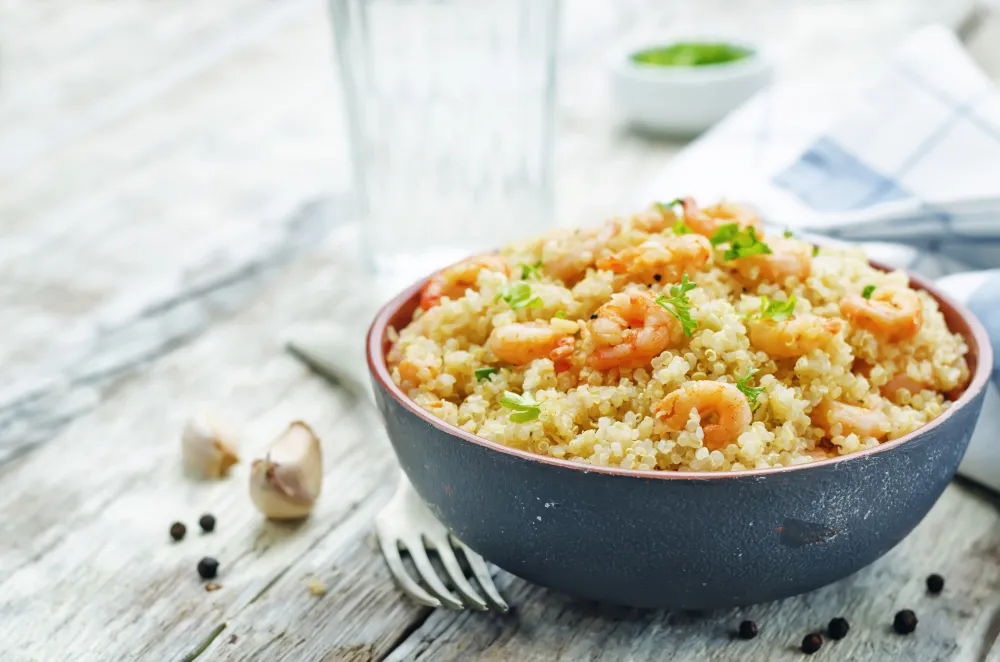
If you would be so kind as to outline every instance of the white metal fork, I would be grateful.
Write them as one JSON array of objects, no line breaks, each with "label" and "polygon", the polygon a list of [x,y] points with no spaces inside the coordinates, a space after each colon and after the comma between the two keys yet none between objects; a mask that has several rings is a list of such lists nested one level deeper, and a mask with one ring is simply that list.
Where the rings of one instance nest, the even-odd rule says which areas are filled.
[{"label": "white metal fork", "polygon": [[[508,611],[509,607],[497,590],[484,560],[454,536],[433,515],[416,493],[405,475],[401,473],[396,493],[376,517],[376,530],[382,552],[391,573],[400,589],[419,603],[434,607],[446,606],[455,609],[462,609],[466,606],[483,612],[491,608],[503,612]],[[436,552],[449,579],[462,598],[457,597],[443,584],[427,554],[428,548]],[[455,553],[456,549],[461,550],[475,579],[489,598],[489,602],[483,599],[468,581]],[[430,594],[408,574],[400,555],[400,550],[408,551],[419,576],[430,589]]]},{"label": "white metal fork", "polygon": [[[398,486],[392,498],[376,517],[376,531],[382,553],[391,574],[399,588],[417,602],[433,607],[445,606],[454,609],[494,610],[507,613],[509,607],[496,588],[484,559],[451,534],[441,522],[437,520],[415,491],[405,474],[401,472]],[[319,374],[334,381],[360,395],[374,406],[374,399],[363,355],[364,333],[347,327],[314,327],[289,332],[287,344],[289,350]],[[456,554],[456,549],[461,551],[473,576],[487,597],[483,598],[471,584]],[[435,552],[457,596],[446,585],[430,560],[428,550]],[[400,551],[408,552],[420,581],[415,580],[406,569]]]}]

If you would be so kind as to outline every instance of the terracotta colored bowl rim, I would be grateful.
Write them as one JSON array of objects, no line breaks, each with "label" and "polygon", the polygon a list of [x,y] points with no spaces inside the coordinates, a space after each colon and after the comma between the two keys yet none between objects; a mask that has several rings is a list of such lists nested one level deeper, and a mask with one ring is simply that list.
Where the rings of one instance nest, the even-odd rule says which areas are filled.
[{"label": "terracotta colored bowl rim", "polygon": [[[428,424],[464,441],[525,460],[586,473],[592,472],[629,477],[665,480],[721,480],[745,477],[774,475],[792,471],[806,471],[889,452],[943,425],[957,411],[966,406],[985,388],[993,367],[992,344],[983,326],[971,311],[943,294],[923,278],[907,272],[911,286],[928,292],[938,303],[952,333],[956,317],[968,327],[970,333],[962,335],[969,345],[968,359],[973,378],[964,392],[941,416],[912,432],[876,447],[833,458],[795,465],[722,472],[667,471],[663,470],[637,470],[591,465],[565,459],[560,459],[506,446],[463,430],[434,416],[415,403],[392,380],[385,358],[387,328],[403,307],[414,303],[427,279],[419,281],[403,291],[380,309],[369,329],[366,341],[366,353],[370,372],[385,391],[406,409]],[[869,261],[870,265],[882,271],[895,270],[876,261]]]}]

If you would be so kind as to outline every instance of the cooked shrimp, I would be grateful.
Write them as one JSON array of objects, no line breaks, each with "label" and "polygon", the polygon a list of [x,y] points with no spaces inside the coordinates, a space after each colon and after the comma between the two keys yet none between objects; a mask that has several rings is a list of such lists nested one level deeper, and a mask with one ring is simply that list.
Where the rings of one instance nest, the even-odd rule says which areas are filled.
[{"label": "cooked shrimp", "polygon": [[803,283],[811,274],[812,253],[813,249],[811,244],[793,239],[777,237],[767,239],[767,244],[773,253],[743,257],[732,260],[731,265],[744,280],[753,283],[766,281],[782,283],[791,276]]},{"label": "cooked shrimp", "polygon": [[692,273],[702,270],[712,257],[712,246],[708,239],[700,235],[691,234],[675,237],[654,236],[643,243],[597,261],[596,266],[600,269],[606,269],[615,273],[627,275],[630,280],[648,283],[656,281],[671,282],[679,281],[684,273]]},{"label": "cooked shrimp", "polygon": [[421,293],[420,304],[422,309],[427,310],[439,304],[442,298],[446,296],[453,299],[463,296],[468,289],[475,287],[480,272],[486,270],[499,272],[509,276],[510,270],[506,260],[502,256],[494,254],[486,254],[470,258],[447,268],[437,273],[428,280]]},{"label": "cooked shrimp", "polygon": [[589,330],[596,347],[587,359],[588,365],[598,370],[607,370],[619,367],[639,367],[647,364],[667,348],[678,345],[683,337],[683,327],[670,313],[656,303],[649,292],[615,293],[609,301],[600,307],[589,324]]},{"label": "cooked shrimp", "polygon": [[673,430],[683,430],[687,424],[693,408],[698,411],[704,436],[704,446],[712,450],[719,450],[736,441],[739,436],[752,423],[753,415],[747,398],[735,385],[712,381],[693,381],[685,384],[652,406],[653,414]]},{"label": "cooked shrimp", "polygon": [[578,329],[576,322],[560,319],[554,319],[549,322],[540,321],[521,323],[514,323],[495,328],[487,341],[487,346],[500,360],[516,365],[524,365],[541,358],[550,358],[554,361],[565,360],[571,355],[575,346],[575,339],[573,335]]},{"label": "cooked shrimp", "polygon": [[873,437],[880,440],[886,437],[890,429],[890,423],[888,417],[882,412],[826,399],[820,402],[810,414],[813,425],[822,429],[829,435],[840,435],[845,436],[853,433],[861,437]]},{"label": "cooked shrimp", "polygon": [[617,221],[609,221],[596,228],[581,229],[550,239],[543,245],[542,258],[543,267],[546,273],[562,281],[568,286],[575,284],[594,263],[599,252],[622,229]]},{"label": "cooked shrimp", "polygon": [[762,320],[751,320],[747,322],[748,336],[751,344],[754,348],[765,352],[773,358],[795,358],[824,347],[843,329],[843,323],[841,319],[825,318],[809,314],[803,314],[784,321]]},{"label": "cooked shrimp", "polygon": [[931,389],[932,386],[915,379],[904,373],[900,373],[892,377],[883,385],[879,389],[880,393],[885,397],[896,402],[899,396],[899,391],[904,389],[912,395],[916,395],[924,390]]},{"label": "cooked shrimp", "polygon": [[561,339],[553,350],[549,353],[549,357],[554,363],[554,368],[557,373],[567,372],[572,369],[573,365],[571,359],[576,349],[576,338],[571,336],[566,336]]},{"label": "cooked shrimp", "polygon": [[858,294],[850,294],[840,301],[840,311],[852,324],[869,331],[886,342],[893,342],[910,338],[918,334],[923,322],[923,306],[919,295],[911,289],[890,286],[876,288],[868,299]]},{"label": "cooked shrimp", "polygon": [[724,201],[708,207],[700,208],[692,197],[682,199],[682,204],[685,224],[695,233],[711,238],[721,226],[734,223],[738,224],[741,229],[753,226],[758,237],[763,236],[763,226],[756,212],[748,206]]},{"label": "cooked shrimp", "polygon": [[[911,395],[915,395],[926,389],[933,389],[931,385],[914,378],[905,373],[898,373],[890,378],[879,389],[880,394],[884,397],[899,404],[899,391],[905,388]],[[861,359],[855,359],[851,370],[856,374],[871,380],[872,365]]]},{"label": "cooked shrimp", "polygon": [[630,220],[631,227],[647,233],[654,234],[659,233],[674,223],[677,218],[671,208],[665,205],[656,204],[644,211],[632,216]]},{"label": "cooked shrimp", "polygon": [[405,358],[399,362],[397,368],[400,379],[400,386],[406,390],[418,387],[423,382],[435,378],[440,372],[439,368],[434,364],[425,362],[421,363],[408,358]]}]

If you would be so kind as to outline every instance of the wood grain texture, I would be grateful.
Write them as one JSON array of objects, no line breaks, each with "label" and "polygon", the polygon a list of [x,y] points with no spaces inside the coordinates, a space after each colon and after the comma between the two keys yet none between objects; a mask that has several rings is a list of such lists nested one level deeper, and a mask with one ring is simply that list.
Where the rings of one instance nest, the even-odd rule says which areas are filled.
[{"label": "wood grain texture", "polygon": [[[395,466],[385,437],[370,431],[377,422],[348,396],[307,375],[304,368],[279,350],[281,330],[289,319],[323,319],[335,301],[352,304],[343,286],[330,285],[336,270],[321,253],[284,276],[307,296],[287,299],[278,288],[192,345],[160,361],[155,368],[120,384],[97,411],[71,424],[22,463],[0,471],[4,484],[19,486],[0,498],[0,517],[13,542],[0,559],[0,649],[43,657],[46,650],[74,650],[81,659],[175,659],[213,634],[220,623],[232,623],[244,609],[269,607],[279,617],[292,615],[296,596],[304,612],[318,603],[335,610],[348,608],[345,595],[372,605],[379,618],[349,610],[366,634],[356,638],[371,646],[391,644],[419,609],[397,598],[379,559],[363,540],[369,522],[394,485]],[[308,419],[323,440],[326,497],[302,526],[265,523],[246,498],[248,458],[258,457],[289,420]],[[183,480],[177,461],[178,432],[186,414],[199,402],[222,399],[251,430],[241,451],[245,460],[225,482],[198,484]],[[222,564],[220,591],[206,593],[194,567],[202,555],[216,556]],[[319,601],[307,591],[304,576],[311,572],[330,586],[329,600]],[[194,522],[203,511],[215,513],[219,524],[212,535],[198,535]],[[188,522],[188,538],[174,545],[165,532],[174,519]],[[279,633],[265,628],[266,619],[250,620],[259,637],[247,636],[249,647]],[[289,643],[310,631],[279,619]],[[31,600],[42,589],[49,600]],[[355,584],[356,575],[372,580]],[[77,609],[85,596],[86,610]]]},{"label": "wood grain texture", "polygon": [[280,233],[249,254],[190,279],[179,289],[164,292],[125,319],[97,326],[95,334],[85,342],[81,342],[75,355],[67,356],[59,378],[33,388],[0,404],[0,431],[3,441],[0,447],[0,465],[53,437],[60,428],[96,405],[103,389],[122,375],[135,371],[193,339],[210,326],[212,322],[233,313],[250,300],[268,279],[305,249],[313,247],[346,212],[338,200],[325,200],[307,204],[287,220]]},{"label": "wood grain texture", "polygon": [[[317,22],[323,6],[319,2],[299,21],[278,21],[271,31],[259,30],[254,40],[165,83],[163,92],[112,121],[20,164],[0,178],[0,231],[5,237],[0,262],[0,325],[5,331],[0,356],[5,368],[4,394],[14,384],[45,382],[62,372],[68,359],[100,333],[100,327],[118,324],[153,302],[174,296],[203,279],[231,270],[275,247],[289,217],[304,204],[346,188],[346,164],[342,144],[336,87],[332,84],[331,53],[327,26]],[[189,24],[186,46],[194,50],[218,48],[216,40]],[[16,140],[33,132],[14,117],[0,129],[0,140]],[[16,69],[19,38],[5,41],[4,66]],[[156,68],[121,85],[150,84],[161,72]],[[141,43],[131,42],[106,63],[127,60],[126,51],[141,51]],[[109,75],[103,61],[88,71],[95,80]],[[16,108],[19,91],[15,81],[3,89]],[[215,32],[243,29],[239,20],[214,26]],[[66,31],[106,28],[85,23],[66,24]],[[174,3],[117,3],[166,8]],[[114,34],[129,31],[120,26],[106,29]],[[116,3],[95,2],[106,9]]]},{"label": "wood grain texture", "polygon": [[[917,531],[881,562],[832,587],[778,603],[712,614],[670,614],[616,609],[575,602],[500,572],[499,583],[516,609],[510,616],[432,611],[407,601],[393,587],[372,539],[369,523],[394,486],[396,465],[376,419],[352,396],[329,386],[281,351],[283,331],[292,325],[354,314],[363,307],[352,233],[338,222],[349,215],[346,153],[325,8],[321,0],[233,0],[0,2],[0,366],[0,660],[142,660],[797,659],[796,642],[840,613],[853,623],[850,637],[823,650],[827,659],[1000,660],[1000,508],[997,498],[961,483],[952,486]],[[566,1],[560,94],[558,212],[560,223],[591,222],[622,210],[640,182],[684,145],[635,135],[616,118],[602,66],[614,44],[645,31],[704,22],[751,31],[773,44],[784,77],[851,77],[871,66],[912,26],[934,19],[954,23],[971,3],[893,0],[816,3],[719,0],[694,3]],[[312,518],[299,525],[267,524],[246,498],[248,464],[294,418],[309,420],[324,441],[325,493]],[[248,424],[241,463],[225,482],[193,483],[182,478],[177,458],[179,429],[190,410],[203,401],[217,401]],[[973,52],[998,76],[997,22],[990,19],[972,37]],[[922,620],[917,635],[904,639],[885,630],[896,608],[915,609]],[[194,568],[204,554],[221,560],[220,590],[207,593]],[[762,635],[752,642],[733,641],[730,632],[746,616],[759,622]],[[923,577],[934,570],[946,576],[949,588],[937,599],[923,595]],[[205,511],[216,515],[219,527],[210,536],[197,533],[196,518]],[[174,519],[188,524],[186,540],[172,544],[166,531]],[[310,594],[307,578],[324,583],[326,595]]]}]

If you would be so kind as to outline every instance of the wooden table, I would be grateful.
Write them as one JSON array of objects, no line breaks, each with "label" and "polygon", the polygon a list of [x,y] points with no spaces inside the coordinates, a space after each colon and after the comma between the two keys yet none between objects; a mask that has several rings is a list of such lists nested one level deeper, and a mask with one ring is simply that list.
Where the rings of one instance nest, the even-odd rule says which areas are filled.
[{"label": "wooden table", "polygon": [[[575,602],[497,571],[498,583],[516,609],[506,616],[428,610],[406,600],[394,589],[372,538],[371,520],[392,491],[397,467],[373,414],[348,394],[328,385],[282,351],[282,334],[289,326],[347,315],[359,305],[349,242],[346,151],[325,10],[320,0],[175,0],[171,1],[0,3],[0,433],[0,660],[509,660],[798,659],[797,642],[838,614],[851,620],[850,637],[823,649],[825,659],[1000,660],[1000,499],[965,483],[954,483],[920,527],[885,558],[855,576],[814,593],[777,603],[709,614],[642,612]],[[562,222],[590,222],[621,209],[636,185],[683,145],[633,136],[613,118],[601,64],[609,45],[636,28],[712,19],[770,38],[786,78],[820,75],[839,82],[872,68],[908,28],[933,19],[966,26],[975,53],[994,76],[1000,73],[1000,23],[969,20],[969,2],[848,1],[819,3],[715,0],[674,7],[668,15],[652,1],[567,0],[560,100],[559,215]],[[246,493],[248,464],[289,421],[310,421],[325,442],[325,492],[312,518],[298,525],[268,523],[253,510]],[[179,467],[179,430],[197,402],[216,401],[248,424],[242,462],[227,481],[201,484],[184,480]],[[207,593],[194,565],[205,554],[221,560],[220,590]],[[903,638],[888,631],[893,612],[906,606],[918,612],[917,635]],[[752,643],[731,639],[733,628],[745,617],[757,620],[762,632]],[[926,597],[923,577],[934,570],[948,578],[944,596]],[[188,523],[188,538],[174,545],[166,533],[174,519]],[[197,534],[197,517],[214,512],[219,524],[211,535]],[[310,578],[326,586],[324,596],[309,592]]]}]

